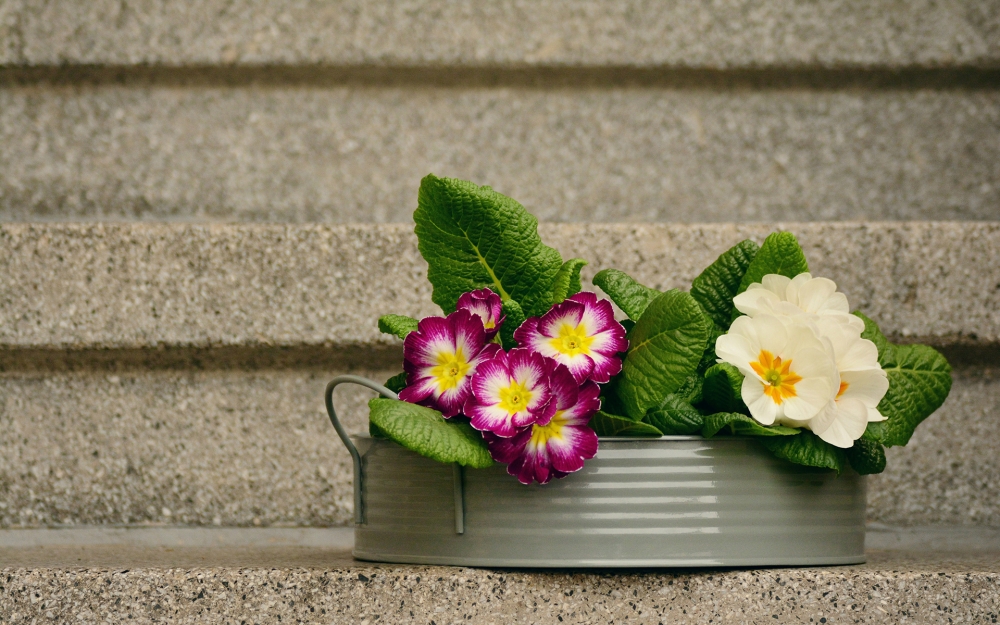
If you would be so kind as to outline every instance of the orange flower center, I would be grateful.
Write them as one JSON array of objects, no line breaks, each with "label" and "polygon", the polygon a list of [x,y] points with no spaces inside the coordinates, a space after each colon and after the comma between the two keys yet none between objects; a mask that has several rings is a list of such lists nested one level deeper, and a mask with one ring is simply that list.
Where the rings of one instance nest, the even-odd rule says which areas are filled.
[{"label": "orange flower center", "polygon": [[795,385],[803,378],[791,370],[792,363],[790,359],[785,361],[766,350],[761,350],[757,361],[750,363],[751,368],[763,379],[764,393],[770,397],[775,404],[780,405],[788,398],[797,396]]}]

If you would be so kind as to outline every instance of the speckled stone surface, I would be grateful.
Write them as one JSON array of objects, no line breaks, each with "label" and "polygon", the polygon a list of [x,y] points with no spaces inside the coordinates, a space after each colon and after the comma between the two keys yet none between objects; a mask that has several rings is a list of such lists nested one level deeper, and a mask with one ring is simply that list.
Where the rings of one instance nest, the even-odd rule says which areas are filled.
[{"label": "speckled stone surface", "polygon": [[780,569],[737,571],[586,573],[547,573],[435,567],[361,566],[328,569],[232,568],[106,570],[96,569],[3,569],[0,573],[0,611],[9,623],[27,625],[34,622],[175,623],[347,623],[365,625],[382,623],[450,625],[456,623],[490,624],[627,623],[887,623],[992,623],[1000,613],[1000,571],[996,562],[970,557],[948,560],[874,554],[868,565],[814,569]]},{"label": "speckled stone surface", "polygon": [[[72,349],[257,346],[326,346],[344,350],[362,350],[398,344],[396,339],[377,333],[376,318],[389,312],[419,316],[436,313],[411,225],[300,226],[141,224],[8,224],[0,227],[0,346],[5,348]],[[689,287],[692,279],[730,245],[748,237],[760,240],[775,228],[786,227],[799,235],[814,273],[834,279],[855,307],[876,318],[887,334],[929,340],[939,344],[957,342],[990,346],[1000,341],[1000,263],[992,262],[1000,248],[1000,224],[992,223],[843,223],[667,225],[543,225],[541,237],[565,256],[590,259],[584,278],[601,268],[616,267],[657,288]]]},{"label": "speckled stone surface", "polygon": [[[327,420],[321,396],[327,380],[346,369],[293,368],[269,370],[129,370],[62,372],[9,372],[0,377],[0,526],[17,528],[72,524],[135,524],[152,523],[239,526],[307,525],[312,526],[347,525],[353,516],[351,460]],[[869,481],[868,521],[897,525],[1000,526],[1000,440],[994,433],[1000,420],[1000,381],[995,370],[961,370],[950,397],[942,409],[923,424],[907,448],[889,450],[889,470]],[[348,431],[363,432],[366,426],[365,390],[338,389],[337,405]],[[382,381],[395,371],[354,371]]]},{"label": "speckled stone surface", "polygon": [[478,181],[518,199],[544,221],[717,222],[792,220],[997,220],[1000,203],[1000,92],[994,89],[866,88],[808,89],[618,87],[605,84],[545,87],[473,86],[256,84],[231,86],[142,83],[133,84],[5,85],[0,90],[0,215],[3,221],[74,220],[148,220],[314,222],[409,222],[420,178],[429,172]]},{"label": "speckled stone surface", "polygon": [[887,0],[864,2],[849,0],[821,3],[723,1],[708,5],[691,0],[669,3],[646,0],[568,2],[564,1],[471,3],[428,0],[413,2],[337,2],[282,0],[263,4],[218,1],[161,3],[151,0],[122,4],[108,0],[56,6],[39,0],[21,0],[0,4],[0,63],[193,64],[266,63],[426,63],[681,64],[727,66],[822,64],[938,65],[994,62],[1000,54],[995,6],[990,0],[895,3]]}]

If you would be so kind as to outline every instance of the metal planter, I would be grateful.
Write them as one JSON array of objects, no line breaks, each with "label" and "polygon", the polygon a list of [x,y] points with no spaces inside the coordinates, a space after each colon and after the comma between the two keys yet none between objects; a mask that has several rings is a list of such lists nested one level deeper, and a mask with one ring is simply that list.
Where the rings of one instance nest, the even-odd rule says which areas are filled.
[{"label": "metal planter", "polygon": [[865,479],[854,473],[817,472],[776,459],[752,439],[733,437],[668,436],[657,439],[604,438],[596,457],[588,461],[583,470],[545,485],[522,485],[499,464],[486,470],[440,464],[383,439],[342,436],[356,450],[356,517],[354,554],[358,559],[384,562],[509,567],[653,567],[822,565],[864,563]]}]

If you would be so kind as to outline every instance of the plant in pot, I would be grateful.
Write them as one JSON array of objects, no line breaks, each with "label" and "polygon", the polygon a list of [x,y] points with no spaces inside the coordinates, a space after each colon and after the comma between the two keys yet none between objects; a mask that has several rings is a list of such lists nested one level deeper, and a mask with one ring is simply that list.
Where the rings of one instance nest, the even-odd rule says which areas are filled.
[{"label": "plant in pot", "polygon": [[[653,289],[610,267],[597,272],[592,281],[609,299],[582,289],[583,258],[566,260],[539,239],[536,219],[513,199],[468,182],[427,176],[421,183],[414,228],[441,315],[419,320],[389,313],[378,320],[379,329],[403,339],[404,371],[381,385],[344,375],[327,386],[327,405],[333,424],[355,459],[356,557],[383,561],[512,566],[634,566],[834,564],[864,561],[865,476],[885,470],[885,446],[905,445],[917,425],[941,405],[951,388],[950,368],[943,356],[929,346],[889,344],[873,320],[854,310],[832,280],[811,276],[804,253],[792,233],[774,232],[759,245],[747,239],[725,251],[693,281],[690,291]],[[332,390],[342,382],[360,382],[382,394],[370,402],[370,437],[349,437],[338,422],[332,403]],[[617,321],[612,301],[626,317]]]}]

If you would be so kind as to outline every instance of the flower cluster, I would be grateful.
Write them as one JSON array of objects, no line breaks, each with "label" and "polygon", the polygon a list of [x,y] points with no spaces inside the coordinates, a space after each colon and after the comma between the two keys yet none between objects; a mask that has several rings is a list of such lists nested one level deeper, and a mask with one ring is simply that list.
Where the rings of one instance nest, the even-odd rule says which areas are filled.
[{"label": "flower cluster", "polygon": [[846,295],[837,291],[833,281],[803,273],[792,279],[774,274],[767,275],[734,298],[734,305],[743,315],[735,320],[727,333],[717,340],[716,353],[720,360],[738,368],[744,376],[741,394],[753,418],[765,425],[778,424],[809,429],[827,443],[847,449],[864,433],[868,423],[885,420],[876,408],[889,388],[887,374],[880,368],[876,345],[860,336],[865,328],[862,319],[850,314]]},{"label": "flower cluster", "polygon": [[579,293],[554,306],[542,316],[529,318],[513,333],[518,346],[505,351],[495,340],[504,321],[501,298],[487,288],[462,295],[455,311],[446,317],[425,317],[404,341],[404,368],[407,373],[407,387],[399,393],[400,399],[433,407],[449,418],[462,414],[469,418],[471,426],[483,432],[493,458],[508,465],[508,472],[524,483],[545,483],[578,470],[597,453],[597,436],[587,423],[600,406],[598,383],[605,383],[622,369],[620,354],[628,348],[624,328],[614,318],[611,303],[586,292]]}]

